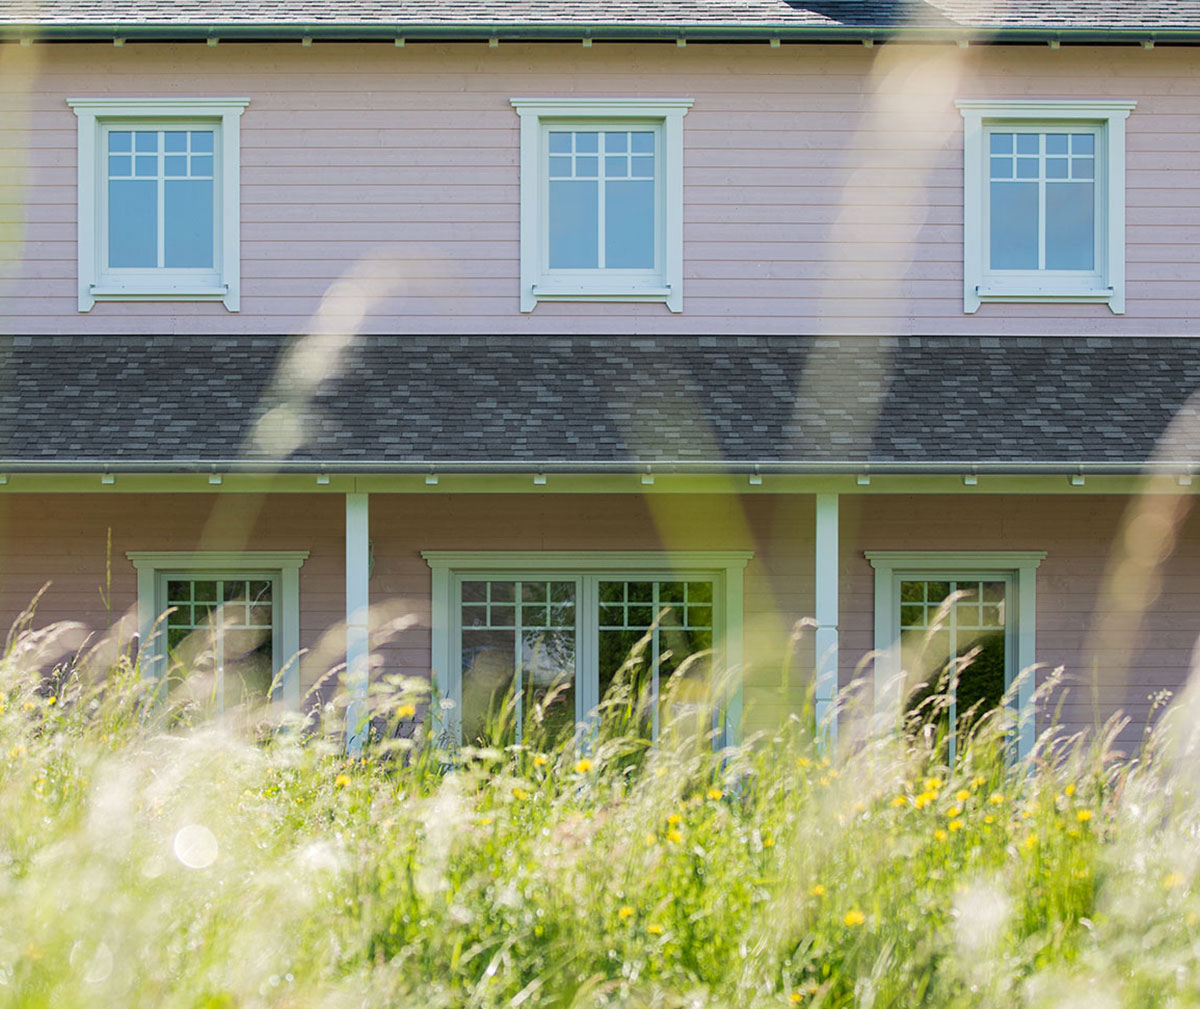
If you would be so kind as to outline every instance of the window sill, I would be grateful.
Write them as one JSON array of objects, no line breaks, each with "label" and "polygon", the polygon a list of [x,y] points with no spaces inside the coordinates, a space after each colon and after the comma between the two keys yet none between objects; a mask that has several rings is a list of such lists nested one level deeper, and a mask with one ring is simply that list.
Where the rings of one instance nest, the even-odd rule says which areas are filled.
[{"label": "window sill", "polygon": [[1108,304],[1114,314],[1124,314],[1124,298],[1116,289],[1111,287],[1072,287],[1052,285],[1024,284],[994,284],[980,284],[968,293],[965,309],[968,314],[972,313],[983,303],[1029,303],[1034,304],[1067,303],[1077,304],[1086,303]]},{"label": "window sill", "polygon": [[531,302],[615,302],[638,303],[665,303],[672,312],[682,312],[681,301],[670,286],[644,286],[632,287],[617,285],[595,285],[538,284],[531,287]]},{"label": "window sill", "polygon": [[80,311],[87,311],[95,302],[102,301],[127,302],[138,301],[152,302],[175,301],[223,301],[229,311],[237,311],[238,307],[231,303],[229,285],[207,285],[185,284],[155,286],[105,285],[97,285],[88,286],[85,300],[81,298]]}]

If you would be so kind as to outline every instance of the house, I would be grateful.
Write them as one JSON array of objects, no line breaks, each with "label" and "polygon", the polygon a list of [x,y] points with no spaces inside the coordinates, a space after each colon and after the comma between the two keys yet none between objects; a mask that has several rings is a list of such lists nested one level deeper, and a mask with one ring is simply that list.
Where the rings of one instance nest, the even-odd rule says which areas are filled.
[{"label": "house", "polygon": [[[282,670],[275,699],[298,709],[328,669],[346,662],[350,745],[359,744],[368,677],[429,674],[448,699],[447,731],[470,733],[497,684],[515,682],[523,699],[567,675],[560,715],[586,718],[630,644],[648,631],[662,680],[710,646],[735,679],[720,698],[730,739],[798,709],[805,683],[785,670],[815,668],[818,714],[835,733],[834,694],[861,673],[867,705],[892,718],[901,702],[896,678],[949,596],[958,599],[927,652],[981,654],[958,686],[960,708],[1015,687],[1021,749],[1052,714],[1080,730],[1123,708],[1135,746],[1157,695],[1184,685],[1200,626],[1200,523],[1192,514],[1200,356],[1200,4],[1191,0],[925,0],[559,0],[294,2],[11,0],[0,14],[5,208],[0,419],[0,609],[7,624],[48,581],[35,618],[137,629],[147,670],[203,641],[215,703],[228,707]],[[1066,684],[1038,708],[1034,688],[1062,665]],[[708,690],[701,662],[679,672]],[[805,617],[815,626],[797,645],[791,631]]]}]

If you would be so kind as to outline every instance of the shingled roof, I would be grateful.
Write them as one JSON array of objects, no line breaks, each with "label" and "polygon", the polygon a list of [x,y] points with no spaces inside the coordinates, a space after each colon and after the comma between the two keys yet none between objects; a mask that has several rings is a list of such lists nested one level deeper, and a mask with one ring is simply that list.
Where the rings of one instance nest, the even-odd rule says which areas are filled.
[{"label": "shingled roof", "polygon": [[344,37],[370,36],[375,29],[438,37],[473,34],[481,30],[500,35],[543,37],[622,29],[626,34],[641,35],[662,30],[693,30],[703,37],[735,36],[740,30],[829,37],[864,32],[944,31],[959,34],[1086,33],[1121,32],[1173,34],[1200,31],[1200,0],[469,0],[106,0],[4,0],[0,5],[0,27],[39,28],[50,35],[79,36],[116,28],[162,36],[194,30],[262,38],[297,30],[338,33]]},{"label": "shingled roof", "polygon": [[1077,466],[1134,470],[1149,460],[1190,465],[1200,456],[1194,436],[1200,429],[1200,341],[1188,338],[1059,339],[514,336],[365,337],[354,340],[175,336],[171,337],[10,337],[0,340],[0,470],[95,468],[184,471],[220,468],[380,471],[440,468],[603,471],[642,468],[831,471],[846,467],[921,471],[961,466],[1013,470]]}]

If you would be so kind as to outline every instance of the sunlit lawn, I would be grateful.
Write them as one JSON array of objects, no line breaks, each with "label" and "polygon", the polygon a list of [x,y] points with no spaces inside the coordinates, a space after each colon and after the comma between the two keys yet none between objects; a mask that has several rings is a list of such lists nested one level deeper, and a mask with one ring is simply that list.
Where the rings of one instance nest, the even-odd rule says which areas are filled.
[{"label": "sunlit lawn", "polygon": [[[342,756],[338,739],[293,731],[269,734],[233,725],[169,731],[133,671],[114,672],[101,688],[70,679],[53,694],[12,655],[0,676],[0,1005],[29,1009],[78,1007],[679,1006],[946,1006],[1131,1007],[1200,1005],[1200,906],[1192,889],[1199,854],[1195,717],[1185,707],[1168,719],[1145,763],[1110,763],[1096,745],[1056,748],[1026,767],[1006,761],[1000,720],[987,721],[948,770],[935,734],[895,736],[856,744],[832,762],[814,749],[801,716],[775,736],[717,754],[679,728],[652,750],[622,732],[616,708],[586,745],[469,750],[454,758],[416,741],[370,748],[361,762]],[[401,687],[381,704],[381,718],[419,702]]]}]

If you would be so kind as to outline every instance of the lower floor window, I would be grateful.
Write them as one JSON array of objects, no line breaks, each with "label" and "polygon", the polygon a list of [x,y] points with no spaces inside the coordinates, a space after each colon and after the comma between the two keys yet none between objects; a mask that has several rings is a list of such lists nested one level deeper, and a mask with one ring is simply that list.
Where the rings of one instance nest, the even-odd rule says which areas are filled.
[{"label": "lower floor window", "polygon": [[1008,640],[1014,629],[1006,608],[1012,576],[909,578],[899,576],[899,623],[902,667],[913,680],[926,684],[907,698],[909,710],[920,709],[938,689],[945,690],[945,707],[936,709],[936,719],[945,729],[950,760],[955,759],[960,739],[984,713],[1000,706],[1013,677],[1012,648]]},{"label": "lower floor window", "polygon": [[[1033,747],[1033,675],[1020,675],[1034,665],[1036,602],[1035,572],[1045,554],[1030,552],[930,552],[886,551],[866,553],[875,570],[876,705],[882,710],[924,712],[944,730],[948,759],[957,759],[964,736],[981,716],[1011,699],[1017,715],[1017,750],[1023,755]],[[942,692],[940,703],[931,701],[933,694]]]},{"label": "lower floor window", "polygon": [[269,699],[278,662],[275,596],[277,579],[268,573],[233,573],[220,577],[191,577],[184,573],[162,573],[160,590],[166,620],[167,674],[172,692],[185,691],[192,699],[221,712],[228,706],[261,703]]},{"label": "lower floor window", "polygon": [[127,555],[138,571],[139,659],[143,673],[164,681],[170,701],[189,704],[214,712],[276,700],[299,708],[299,569],[308,555],[304,551],[256,552],[134,552]]},{"label": "lower floor window", "polygon": [[[471,744],[537,737],[553,742],[571,734],[604,702],[616,708],[624,703],[634,720],[630,730],[655,738],[667,717],[710,705],[714,653],[728,664],[732,653],[740,654],[741,572],[748,554],[698,552],[683,558],[651,554],[468,554],[433,552],[425,554],[434,572],[434,667],[445,713],[444,728],[455,741]],[[685,560],[697,566],[690,571],[678,568]],[[614,566],[623,559],[631,564],[623,570]]]}]

